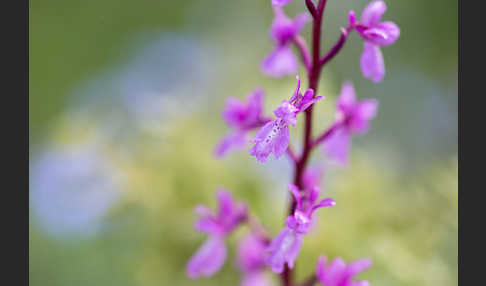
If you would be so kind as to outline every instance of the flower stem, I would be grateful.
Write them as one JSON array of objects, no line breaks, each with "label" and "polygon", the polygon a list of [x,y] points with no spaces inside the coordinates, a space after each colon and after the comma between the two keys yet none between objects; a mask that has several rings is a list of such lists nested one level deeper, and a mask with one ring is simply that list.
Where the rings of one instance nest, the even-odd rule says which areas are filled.
[{"label": "flower stem", "polygon": [[306,5],[310,13],[313,17],[316,17],[316,8],[312,0],[305,0]]},{"label": "flower stem", "polygon": [[298,161],[298,157],[297,156],[290,145],[289,145],[286,152],[287,152],[287,154],[292,162],[295,163]]},{"label": "flower stem", "polygon": [[298,49],[300,53],[301,57],[301,59],[306,69],[308,75],[310,73],[311,65],[311,61],[309,53],[307,49],[306,44],[304,40],[301,36],[296,36],[293,40],[293,41],[295,45]]},{"label": "flower stem", "polygon": [[335,123],[328,129],[322,133],[319,137],[312,141],[311,145],[311,149],[312,148],[320,144],[330,137],[334,132],[334,131],[340,127],[342,123],[338,122],[336,123]]},{"label": "flower stem", "polygon": [[329,61],[340,51],[347,39],[349,33],[353,28],[352,24],[351,26],[350,24],[347,28],[342,28],[341,31],[341,35],[338,41],[324,57],[319,61],[319,65],[321,68]]},{"label": "flower stem", "polygon": [[[319,0],[317,7],[317,9],[311,1],[306,1],[307,7],[312,15],[313,19],[312,46],[312,59],[310,67],[308,70],[309,88],[314,90],[314,97],[317,93],[318,83],[319,76],[323,65],[320,64],[320,45],[322,26],[322,19],[325,6],[327,0]],[[307,163],[312,146],[311,141],[312,119],[312,104],[305,112],[305,122],[304,141],[302,154],[299,159],[295,161],[294,172],[294,183],[299,189],[303,189],[301,179]],[[284,270],[281,275],[282,285],[285,286],[293,286],[293,271],[285,264]],[[293,196],[289,209],[289,215],[291,215],[295,212],[296,202]]]}]

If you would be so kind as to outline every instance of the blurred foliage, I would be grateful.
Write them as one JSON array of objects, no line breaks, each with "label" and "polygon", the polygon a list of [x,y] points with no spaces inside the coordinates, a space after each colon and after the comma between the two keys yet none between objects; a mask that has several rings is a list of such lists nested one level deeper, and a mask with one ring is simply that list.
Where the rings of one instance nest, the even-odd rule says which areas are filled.
[{"label": "blurred foliage", "polygon": [[[164,1],[160,0],[122,1],[89,1],[32,0],[30,4],[29,63],[29,126],[31,159],[35,159],[44,147],[56,144],[78,148],[96,142],[104,156],[122,173],[125,184],[122,198],[103,220],[103,231],[94,237],[51,237],[44,232],[31,210],[29,252],[29,284],[37,286],[118,285],[237,285],[238,274],[234,267],[235,245],[245,229],[240,230],[230,238],[229,259],[222,271],[212,278],[193,282],[184,275],[185,262],[206,238],[191,227],[196,215],[192,211],[196,204],[215,206],[214,190],[223,186],[249,205],[250,209],[274,235],[281,229],[289,196],[285,188],[292,171],[285,158],[263,165],[258,163],[245,152],[235,153],[222,160],[215,160],[211,153],[213,146],[228,131],[219,116],[226,96],[242,97],[256,86],[263,86],[268,94],[265,103],[267,113],[283,98],[287,98],[296,86],[293,78],[278,80],[265,78],[258,70],[259,62],[272,46],[267,33],[273,16],[269,1]],[[377,97],[380,101],[380,111],[369,134],[354,139],[352,164],[346,169],[328,166],[322,186],[325,194],[337,200],[336,206],[318,212],[319,221],[312,233],[307,236],[296,267],[299,279],[305,277],[314,269],[318,255],[325,254],[332,258],[340,256],[347,261],[367,256],[373,260],[373,267],[359,276],[375,285],[457,285],[457,0],[407,1],[389,0],[384,19],[397,21],[403,32],[397,44],[383,49],[387,70],[383,84],[373,85],[361,77],[358,62],[363,43],[354,34],[343,51],[324,72],[320,90],[327,100],[316,107],[316,129],[322,129],[332,118],[334,101],[343,80],[353,80],[359,97]],[[153,34],[169,32],[202,38],[215,51],[207,70],[215,73],[204,89],[194,86],[187,74],[179,71],[184,92],[197,94],[202,97],[189,112],[154,123],[157,129],[138,129],[127,115],[116,130],[124,136],[109,136],[105,124],[112,113],[127,113],[120,106],[95,93],[90,105],[80,107],[80,92],[89,80],[100,78],[106,70],[117,69],[144,44],[138,35],[148,32]],[[328,1],[323,41],[327,47],[337,39],[340,26],[346,25],[347,10],[361,11],[368,1]],[[291,16],[304,10],[304,4],[295,0],[286,8]],[[298,148],[302,125],[291,130],[293,145]],[[176,107],[186,110],[192,99],[175,97]],[[321,163],[322,155],[316,150],[313,163]],[[311,30],[308,26],[303,34],[308,36]]]}]

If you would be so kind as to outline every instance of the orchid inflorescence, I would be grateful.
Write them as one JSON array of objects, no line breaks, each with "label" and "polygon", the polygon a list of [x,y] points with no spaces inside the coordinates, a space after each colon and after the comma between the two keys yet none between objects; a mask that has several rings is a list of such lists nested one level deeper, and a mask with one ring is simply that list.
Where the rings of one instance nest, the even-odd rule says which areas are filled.
[{"label": "orchid inflorescence", "polygon": [[[385,72],[384,62],[380,47],[394,43],[400,35],[400,30],[394,22],[380,22],[387,5],[382,0],[375,0],[367,5],[358,20],[354,11],[349,11],[348,26],[341,29],[341,36],[326,54],[321,57],[320,50],[321,26],[326,0],[304,0],[309,13],[303,13],[292,19],[285,15],[283,7],[292,0],[271,0],[275,16],[270,31],[270,36],[275,45],[274,50],[264,58],[261,64],[261,70],[265,75],[278,78],[298,73],[298,59],[290,47],[295,46],[307,73],[309,88],[301,93],[301,79],[296,75],[297,87],[288,100],[284,99],[273,112],[274,117],[265,116],[263,110],[264,91],[259,87],[249,94],[245,103],[237,98],[229,98],[222,115],[232,131],[214,148],[215,157],[223,157],[230,151],[244,148],[252,144],[248,152],[260,162],[266,162],[271,153],[277,159],[286,153],[294,166],[294,182],[288,185],[291,196],[291,203],[284,227],[273,239],[255,217],[250,215],[245,204],[236,203],[228,191],[222,189],[218,190],[219,209],[216,214],[204,206],[196,206],[196,213],[201,217],[195,224],[196,229],[209,235],[207,241],[188,262],[186,271],[190,278],[208,277],[220,270],[226,259],[227,253],[225,239],[243,224],[248,224],[250,231],[239,243],[238,259],[237,264],[242,275],[241,286],[259,286],[272,285],[265,273],[268,269],[280,275],[282,285],[289,286],[297,285],[308,286],[318,283],[327,286],[368,286],[368,281],[353,281],[354,276],[371,266],[371,259],[360,259],[347,264],[340,258],[336,258],[330,263],[324,255],[319,258],[315,272],[306,280],[300,283],[294,282],[293,269],[304,238],[315,220],[313,213],[319,208],[335,206],[336,202],[331,198],[319,199],[319,186],[323,171],[322,167],[308,166],[309,154],[314,147],[321,146],[329,158],[341,164],[348,164],[352,134],[364,134],[369,128],[369,122],[377,113],[378,101],[374,99],[357,100],[352,82],[344,82],[336,106],[335,121],[317,137],[311,137],[313,105],[325,98],[316,94],[322,68],[338,54],[352,31],[356,31],[364,40],[364,48],[359,62],[364,77],[376,83],[383,79]],[[298,155],[289,145],[289,125],[295,126],[300,113],[305,114],[305,127],[302,152]],[[308,22],[313,22],[312,33],[312,48],[310,52],[300,32]],[[251,139],[250,133],[255,130],[257,134]]]}]

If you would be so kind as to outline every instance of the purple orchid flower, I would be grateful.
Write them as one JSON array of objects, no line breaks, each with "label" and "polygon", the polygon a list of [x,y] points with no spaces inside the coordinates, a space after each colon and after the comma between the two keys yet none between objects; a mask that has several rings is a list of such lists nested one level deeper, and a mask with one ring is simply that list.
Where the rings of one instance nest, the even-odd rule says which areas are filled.
[{"label": "purple orchid flower", "polygon": [[296,210],[292,216],[287,217],[285,227],[272,241],[268,247],[269,255],[266,260],[266,263],[271,266],[273,271],[276,273],[281,273],[284,268],[284,264],[287,263],[289,268],[293,268],[294,262],[298,255],[303,239],[303,235],[308,232],[312,222],[312,214],[318,208],[334,206],[336,202],[330,198],[326,198],[318,202],[319,190],[316,186],[310,191],[303,190],[302,193],[294,184],[289,184],[289,188],[297,203]]},{"label": "purple orchid flower", "polygon": [[273,285],[264,272],[265,264],[265,250],[268,244],[261,236],[254,234],[247,235],[240,243],[238,251],[238,265],[242,274],[241,286],[266,286]]},{"label": "purple orchid flower", "polygon": [[[294,20],[287,17],[281,7],[277,6],[273,6],[275,17],[272,24],[270,32],[271,39],[274,41],[276,48],[262,61],[261,68],[262,72],[267,75],[273,77],[282,77],[286,75],[296,74],[298,70],[298,60],[292,51],[290,45],[292,42],[299,34],[307,22],[312,18],[306,13],[299,14]],[[283,3],[288,1],[274,1],[274,5],[277,2]]]},{"label": "purple orchid flower", "polygon": [[354,133],[362,134],[366,133],[369,127],[369,121],[374,118],[377,112],[378,102],[376,99],[365,99],[357,102],[353,85],[349,82],[345,82],[342,87],[341,93],[338,99],[337,106],[337,115],[336,113],[338,127],[325,143],[324,147],[330,157],[334,158],[339,163],[345,165],[348,160],[351,141],[351,135]]},{"label": "purple orchid flower", "polygon": [[367,259],[363,259],[357,260],[346,265],[346,263],[340,258],[334,259],[330,265],[326,265],[328,259],[324,256],[319,258],[316,273],[318,280],[322,285],[329,286],[368,286],[370,282],[366,281],[352,281],[353,277],[359,273],[369,268],[372,264],[371,260]]},{"label": "purple orchid flower", "polygon": [[278,119],[269,122],[262,127],[251,141],[252,142],[256,143],[250,150],[250,154],[256,157],[258,161],[265,162],[268,156],[273,152],[276,159],[277,159],[287,150],[289,141],[289,124],[295,127],[297,120],[297,114],[307,109],[309,106],[323,98],[322,96],[314,97],[314,92],[311,88],[307,90],[303,96],[300,90],[300,79],[297,75],[297,87],[293,95],[289,101],[283,100],[280,106],[274,110],[274,114]]},{"label": "purple orchid flower", "polygon": [[243,102],[236,98],[228,98],[226,106],[222,113],[223,117],[227,123],[233,130],[231,133],[221,140],[219,144],[215,147],[214,153],[216,157],[223,157],[229,150],[234,149],[243,148],[247,142],[247,133],[253,129],[260,127],[271,120],[262,116],[263,108],[263,103],[264,93],[263,89],[258,88],[248,95],[246,104]]},{"label": "purple orchid flower", "polygon": [[230,193],[224,190],[218,190],[217,195],[219,202],[219,211],[215,215],[210,209],[205,206],[197,206],[195,210],[197,214],[201,217],[195,224],[196,229],[209,235],[209,237],[200,249],[192,256],[187,265],[186,270],[188,276],[193,279],[203,276],[208,277],[218,271],[224,264],[226,257],[226,247],[224,239],[241,223],[247,218],[247,208],[245,204],[235,204],[235,203]]},{"label": "purple orchid flower", "polygon": [[361,21],[357,21],[353,10],[349,14],[349,20],[352,26],[356,28],[357,31],[365,41],[363,53],[362,52],[360,63],[362,72],[364,77],[370,79],[376,83],[380,82],[383,78],[385,74],[385,68],[383,56],[379,47],[393,44],[400,35],[400,29],[396,24],[390,21],[381,22],[381,17],[386,10],[386,4],[380,0],[373,1],[366,6],[361,15]]}]

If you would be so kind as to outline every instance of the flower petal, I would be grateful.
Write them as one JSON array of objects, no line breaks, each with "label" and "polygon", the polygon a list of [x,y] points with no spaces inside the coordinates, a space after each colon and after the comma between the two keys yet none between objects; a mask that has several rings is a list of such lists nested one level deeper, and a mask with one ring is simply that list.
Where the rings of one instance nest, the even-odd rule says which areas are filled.
[{"label": "flower petal", "polygon": [[297,85],[293,95],[292,96],[289,101],[291,103],[293,103],[298,100],[298,99],[300,95],[300,91],[301,81],[299,76],[297,74],[296,78],[297,82]]},{"label": "flower petal", "polygon": [[339,258],[335,258],[332,262],[327,268],[326,272],[326,276],[327,284],[332,285],[336,285],[340,284],[343,280],[345,274],[346,268],[346,264],[343,259]]},{"label": "flower petal", "polygon": [[253,142],[259,142],[265,139],[272,130],[274,125],[275,125],[277,120],[274,120],[267,123],[261,128],[259,129],[255,135],[255,137],[250,141]]},{"label": "flower petal", "polygon": [[364,77],[371,80],[376,83],[380,82],[383,78],[385,74],[385,68],[383,56],[379,47],[379,46],[373,44],[367,41],[365,41],[364,45],[364,49],[361,56],[360,63],[362,72]]},{"label": "flower petal", "polygon": [[240,286],[269,286],[274,285],[271,280],[267,277],[264,271],[253,271],[251,272],[245,273],[241,282]]},{"label": "flower petal", "polygon": [[285,153],[288,147],[288,144],[290,139],[289,132],[289,128],[287,124],[284,124],[281,128],[274,140],[274,155],[276,159],[277,159]]},{"label": "flower petal", "polygon": [[268,123],[262,127],[251,141],[257,143],[249,150],[251,155],[256,156],[258,161],[265,162],[270,153],[273,152],[275,157],[278,158],[287,150],[289,139],[289,134],[288,125],[285,121],[281,119],[277,119]]},{"label": "flower petal", "polygon": [[247,117],[245,121],[246,121],[247,125],[254,125],[254,123],[258,122],[262,114],[263,110],[263,106],[264,90],[261,88],[257,88],[251,93],[247,96]]},{"label": "flower petal", "polygon": [[377,25],[380,21],[382,16],[386,10],[387,9],[386,5],[383,1],[379,0],[377,1],[373,1],[366,6],[361,15],[361,23],[369,27],[371,27]]},{"label": "flower petal", "polygon": [[302,243],[303,239],[301,235],[299,235],[295,234],[295,237],[292,244],[291,245],[288,250],[286,260],[287,263],[289,268],[292,269],[294,265],[294,263],[299,253]]},{"label": "flower petal", "polygon": [[365,99],[360,101],[358,105],[357,105],[350,123],[350,127],[352,131],[359,132],[357,133],[363,134],[368,131],[369,125],[369,121],[374,118],[377,112],[378,104],[378,100],[374,99]]},{"label": "flower petal", "polygon": [[283,271],[285,263],[289,264],[289,268],[292,268],[295,260],[299,252],[302,241],[302,237],[290,229],[286,227],[273,239],[268,249],[270,253],[267,259],[266,258],[266,263],[271,267],[273,272],[277,273],[281,273]]},{"label": "flower petal", "polygon": [[317,266],[316,269],[316,274],[317,278],[321,284],[327,283],[326,282],[326,269],[327,257],[325,256],[320,256],[318,260]]},{"label": "flower petal", "polygon": [[314,98],[314,93],[313,89],[308,89],[305,93],[302,100],[301,106],[299,106],[299,108],[298,112],[302,112],[304,111],[310,106],[314,103],[324,98],[323,96],[318,96]]},{"label": "flower petal", "polygon": [[348,264],[347,269],[347,274],[349,277],[349,279],[358,274],[371,267],[372,263],[373,262],[369,259],[359,259]]},{"label": "flower petal", "polygon": [[363,37],[367,40],[377,45],[384,46],[391,45],[397,40],[400,35],[400,28],[394,23],[389,21],[381,23],[374,27],[366,30],[362,32]]},{"label": "flower petal", "polygon": [[349,23],[353,26],[357,24],[356,16],[354,11],[352,10],[351,10],[348,15],[348,19]]},{"label": "flower petal", "polygon": [[277,6],[284,6],[290,2],[292,1],[290,0],[272,0],[272,5]]},{"label": "flower petal", "polygon": [[281,104],[278,108],[274,110],[274,115],[278,118],[282,120],[286,123],[295,126],[297,121],[296,115],[299,109],[294,106],[294,105],[290,103],[285,100],[283,100]]},{"label": "flower petal", "polygon": [[325,143],[324,147],[330,157],[334,159],[338,163],[343,165],[347,164],[349,154],[351,136],[348,130],[344,128],[339,128],[341,129],[336,130]]},{"label": "flower petal", "polygon": [[302,13],[298,15],[295,19],[291,19],[286,16],[282,8],[274,6],[275,17],[272,24],[270,31],[270,36],[275,43],[280,46],[286,45],[290,43],[301,31],[305,26],[311,19],[310,15],[307,13]]},{"label": "flower petal", "polygon": [[356,102],[356,97],[354,88],[352,83],[350,82],[344,82],[341,89],[340,95],[337,101],[337,106],[338,110],[346,114],[351,112]]},{"label": "flower petal", "polygon": [[286,46],[278,47],[267,56],[262,62],[261,67],[261,71],[266,75],[271,77],[275,77],[279,78],[288,75],[296,74],[298,70],[298,61],[296,57],[290,48]]},{"label": "flower petal", "polygon": [[322,200],[321,200],[318,204],[314,205],[311,210],[311,215],[316,209],[320,208],[325,207],[330,207],[335,205],[337,203],[331,198],[326,198]]},{"label": "flower petal", "polygon": [[238,248],[238,258],[237,262],[239,267],[242,272],[250,272],[258,270],[264,266],[265,256],[264,257],[265,252],[266,244],[264,240],[259,236],[253,233],[244,237],[240,242]]},{"label": "flower petal", "polygon": [[226,257],[226,247],[222,238],[217,236],[210,236],[206,242],[202,246],[193,256],[189,261],[186,268],[186,272],[189,277],[193,279],[203,276],[208,277],[212,275],[218,271],[223,265],[225,261]]},{"label": "flower petal", "polygon": [[222,139],[215,148],[213,152],[216,157],[220,158],[226,155],[228,151],[229,151],[234,148],[236,149],[240,149],[244,147],[246,143],[246,133],[244,132],[236,132],[231,134],[230,134]]},{"label": "flower petal", "polygon": [[293,21],[293,25],[295,29],[296,33],[296,35],[299,34],[306,24],[312,20],[311,16],[307,13],[302,13],[298,15],[297,16]]},{"label": "flower petal", "polygon": [[224,189],[219,189],[217,192],[217,196],[219,205],[218,218],[226,218],[233,215],[235,212],[235,204],[233,199],[230,193]]},{"label": "flower petal", "polygon": [[202,218],[197,220],[194,225],[195,229],[201,232],[214,235],[219,235],[223,234],[224,231],[222,227],[215,218],[209,217],[205,218]]}]

